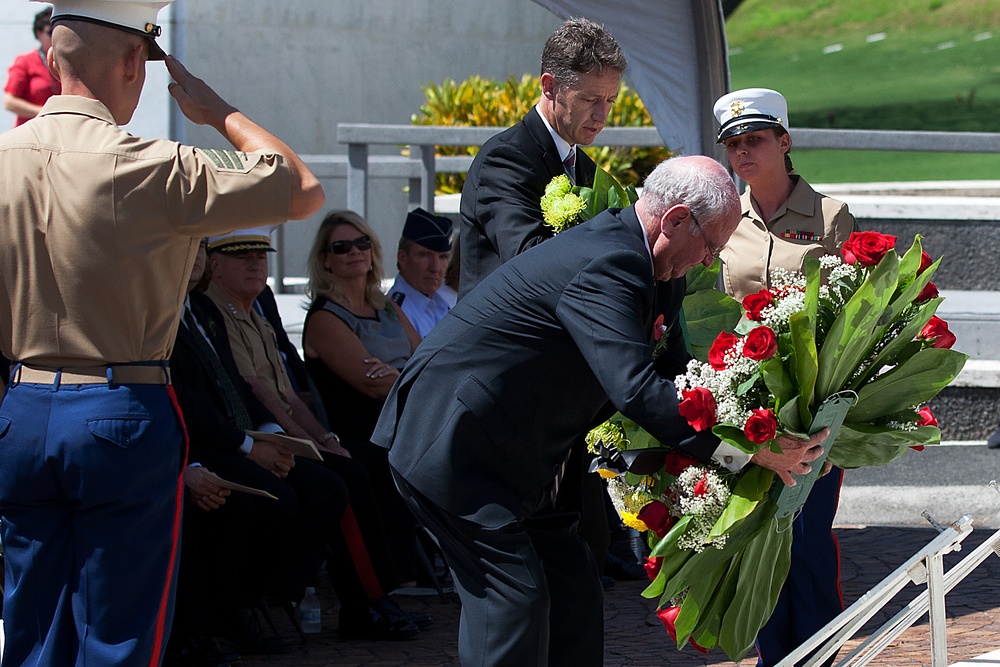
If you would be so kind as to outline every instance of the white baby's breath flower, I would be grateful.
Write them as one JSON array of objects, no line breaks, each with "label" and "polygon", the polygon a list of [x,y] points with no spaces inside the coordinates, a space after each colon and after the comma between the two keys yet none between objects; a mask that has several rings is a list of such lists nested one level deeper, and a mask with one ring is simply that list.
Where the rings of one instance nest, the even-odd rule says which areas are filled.
[{"label": "white baby's breath flower", "polygon": [[671,505],[671,514],[678,517],[691,516],[688,526],[677,541],[678,548],[701,552],[706,546],[710,545],[720,549],[725,546],[725,535],[708,542],[707,537],[727,506],[731,493],[729,488],[717,473],[709,469],[697,466],[690,466],[681,473],[670,488],[669,496],[675,500]]}]

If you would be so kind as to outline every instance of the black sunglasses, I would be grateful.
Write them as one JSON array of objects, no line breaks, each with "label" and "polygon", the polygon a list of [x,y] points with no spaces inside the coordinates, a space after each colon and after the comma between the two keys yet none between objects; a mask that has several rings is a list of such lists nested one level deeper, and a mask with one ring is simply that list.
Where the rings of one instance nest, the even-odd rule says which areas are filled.
[{"label": "black sunglasses", "polygon": [[351,240],[340,240],[331,242],[326,248],[326,250],[335,254],[348,254],[353,246],[362,251],[369,250],[372,248],[372,242],[368,234]]}]

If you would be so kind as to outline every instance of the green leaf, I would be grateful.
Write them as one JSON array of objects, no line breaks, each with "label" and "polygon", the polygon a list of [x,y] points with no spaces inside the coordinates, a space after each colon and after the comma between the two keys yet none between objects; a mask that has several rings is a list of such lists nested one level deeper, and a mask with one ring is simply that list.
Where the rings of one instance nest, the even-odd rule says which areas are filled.
[{"label": "green leaf", "polygon": [[810,319],[805,312],[792,313],[789,319],[793,348],[791,368],[791,373],[798,388],[799,394],[798,408],[800,424],[807,424],[811,422],[811,408],[815,402],[815,389],[816,381],[819,371],[814,330]]},{"label": "green leaf", "polygon": [[721,264],[718,260],[709,267],[706,267],[702,264],[697,264],[685,274],[686,283],[686,290],[685,297],[704,290],[715,290],[721,268]]},{"label": "green leaf", "polygon": [[728,568],[729,562],[725,560],[720,560],[704,572],[704,575],[693,580],[687,591],[679,613],[675,621],[675,626],[678,648],[682,648],[688,641],[692,633],[698,625],[702,615],[712,604],[713,597],[717,594],[722,582],[722,577]]},{"label": "green leaf", "polygon": [[752,389],[761,376],[759,372],[755,372],[752,376],[738,386],[735,392],[737,396],[742,396]]},{"label": "green leaf", "polygon": [[776,356],[763,362],[762,367],[763,378],[768,389],[779,403],[783,403],[793,397],[795,392],[795,386],[792,378],[785,368],[780,358]]},{"label": "green leaf", "polygon": [[731,660],[737,662],[745,656],[753,646],[754,639],[773,611],[778,595],[787,575],[790,566],[792,534],[791,525],[793,517],[768,521],[767,526],[745,547],[738,583],[720,629],[719,645]]},{"label": "green leaf", "polygon": [[679,520],[671,529],[652,549],[650,556],[655,557],[662,556],[667,552],[667,548],[673,545],[680,536],[686,529],[692,518],[692,515],[686,515]]},{"label": "green leaf", "polygon": [[710,532],[708,537],[710,541],[717,537],[730,532],[734,526],[751,514],[773,483],[774,473],[760,466],[750,465],[733,487],[731,497],[724,510]]},{"label": "green leaf", "polygon": [[861,284],[832,324],[818,356],[819,366],[815,395],[820,401],[839,390],[856,370],[875,344],[877,337],[874,332],[884,324],[881,320],[896,289],[899,259],[895,252],[888,252]]},{"label": "green leaf", "polygon": [[806,256],[804,264],[804,274],[806,278],[806,289],[804,301],[804,314],[808,317],[807,324],[814,340],[815,337],[819,299],[819,290],[822,279],[819,261],[816,257]]},{"label": "green leaf", "polygon": [[629,419],[620,413],[616,413],[610,420],[618,422],[621,426],[629,443],[628,448],[630,450],[646,449],[661,446],[658,440],[635,422]]},{"label": "green leaf", "polygon": [[[922,305],[913,317],[899,332],[876,356],[869,364],[867,372],[857,378],[850,386],[855,389],[866,384],[889,363],[901,364],[913,354],[902,354],[906,347],[911,346],[915,343],[914,339],[935,313],[943,298],[935,298]],[[916,343],[916,351],[920,350],[920,343]],[[893,324],[889,323],[883,331]]]},{"label": "green leaf", "polygon": [[634,204],[638,201],[639,197],[638,193],[635,186],[632,184],[630,184],[624,188],[630,205]]},{"label": "green leaf", "polygon": [[890,415],[928,401],[955,379],[969,357],[965,354],[949,349],[925,348],[900,365],[859,389],[857,402],[847,415],[845,423],[869,422],[877,418]]},{"label": "green leaf", "polygon": [[693,356],[706,362],[708,351],[720,331],[733,331],[740,318],[742,311],[740,304],[732,298],[712,288],[688,293],[683,302],[683,317],[685,338],[690,346]]},{"label": "green leaf", "polygon": [[801,396],[795,396],[779,408],[778,419],[785,432],[800,433],[804,432],[803,423],[801,419],[799,406],[801,402]]},{"label": "green leaf", "polygon": [[899,280],[901,284],[908,282],[914,278],[921,262],[922,250],[922,235],[916,234],[910,248],[906,252],[900,259],[899,272]]},{"label": "green leaf", "polygon": [[722,440],[746,453],[751,454],[755,453],[760,449],[760,445],[749,440],[741,429],[733,426],[722,424],[716,424],[712,429],[713,434]]},{"label": "green leaf", "polygon": [[608,193],[612,186],[613,178],[605,170],[598,168],[595,173],[593,188],[594,192],[593,205],[594,215],[608,209]]},{"label": "green leaf", "polygon": [[678,571],[668,579],[661,597],[661,603],[665,603],[690,587],[694,582],[721,562],[733,559],[773,519],[776,507],[773,503],[759,503],[754,511],[731,531],[723,548],[708,547],[699,553],[692,554]]},{"label": "green leaf", "polygon": [[743,553],[739,552],[730,562],[710,602],[706,605],[701,614],[692,636],[698,644],[704,648],[710,649],[718,645],[719,634],[724,616],[731,603],[739,579],[739,575],[742,564]]},{"label": "green leaf", "polygon": [[663,549],[661,568],[656,577],[642,593],[643,597],[652,599],[662,595],[667,581],[673,578],[678,572],[695,553],[691,551],[678,549],[674,541]]},{"label": "green leaf", "polygon": [[930,445],[940,442],[941,433],[938,427],[921,426],[912,431],[904,431],[866,424],[842,425],[828,458],[833,464],[843,469],[853,469],[862,467],[883,465],[905,454],[911,446]]}]

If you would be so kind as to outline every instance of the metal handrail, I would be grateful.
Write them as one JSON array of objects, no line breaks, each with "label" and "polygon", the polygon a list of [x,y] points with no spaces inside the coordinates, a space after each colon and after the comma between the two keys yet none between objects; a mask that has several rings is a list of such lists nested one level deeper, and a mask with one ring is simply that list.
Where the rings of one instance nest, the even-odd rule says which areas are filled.
[{"label": "metal handrail", "polygon": [[[471,157],[444,158],[435,156],[436,146],[478,146],[503,129],[499,127],[471,127],[392,125],[340,123],[337,127],[337,141],[349,147],[344,174],[347,180],[347,206],[364,216],[367,212],[368,178],[405,175],[410,181],[410,205],[433,210],[435,176],[437,172],[465,171],[471,163]],[[791,133],[795,147],[802,149],[872,150],[973,153],[1000,153],[1000,133],[822,129],[792,128]],[[662,139],[655,127],[610,127],[604,129],[594,142],[595,146],[663,146]],[[411,157],[370,155],[370,146],[408,146]]]},{"label": "metal handrail", "polygon": [[[434,210],[435,177],[437,173],[463,173],[471,166],[472,156],[435,156],[437,146],[478,146],[505,128],[397,125],[390,124],[340,123],[337,127],[337,140],[348,147],[347,155],[306,155],[302,158],[319,178],[344,178],[347,182],[347,207],[366,217],[369,180],[373,178],[403,178],[408,180],[409,208],[420,206],[428,210]],[[795,146],[801,149],[876,150],[974,153],[1000,153],[1000,133],[860,130],[793,128],[791,132]],[[662,138],[654,127],[608,127],[595,139],[594,146],[631,146],[642,147],[663,146]],[[277,241],[279,245],[275,276],[277,291],[284,291],[283,231],[279,228]],[[371,155],[371,146],[396,146],[409,148],[409,155]]]}]

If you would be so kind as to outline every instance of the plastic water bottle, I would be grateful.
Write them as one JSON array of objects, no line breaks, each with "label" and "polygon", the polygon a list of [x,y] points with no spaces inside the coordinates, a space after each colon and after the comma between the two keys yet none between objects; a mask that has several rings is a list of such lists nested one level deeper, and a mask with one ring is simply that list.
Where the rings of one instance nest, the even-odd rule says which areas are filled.
[{"label": "plastic water bottle", "polygon": [[321,606],[314,587],[306,587],[305,594],[299,606],[300,621],[303,632],[309,634],[321,633]]}]

